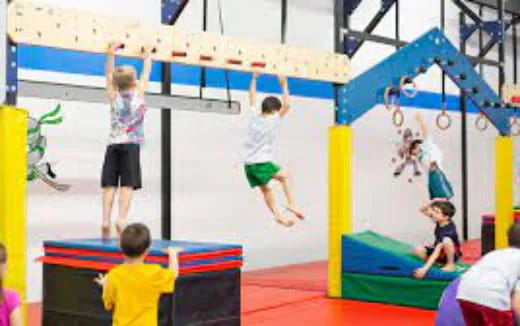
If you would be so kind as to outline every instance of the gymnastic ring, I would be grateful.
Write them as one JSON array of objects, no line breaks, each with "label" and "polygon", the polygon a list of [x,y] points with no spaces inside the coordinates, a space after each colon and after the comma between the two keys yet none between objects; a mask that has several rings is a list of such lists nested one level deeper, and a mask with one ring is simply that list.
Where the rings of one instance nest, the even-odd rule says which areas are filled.
[{"label": "gymnastic ring", "polygon": [[[404,76],[400,79],[399,88],[401,92],[402,92],[405,97],[412,98],[416,96],[418,92],[417,84],[416,84],[415,80],[410,77],[406,76]],[[407,90],[405,87],[406,83],[407,85],[408,83],[412,84],[413,88],[411,90]]]},{"label": "gymnastic ring", "polygon": [[400,108],[398,107],[395,108],[397,109],[393,112],[392,117],[392,121],[395,127],[400,127],[403,125],[404,121],[404,115]]},{"label": "gymnastic ring", "polygon": [[[391,111],[393,108],[391,101],[392,96],[393,96],[392,92],[396,90],[395,89],[393,86],[389,86],[385,89],[384,94],[384,102],[385,108],[389,111]],[[397,106],[396,101],[397,103],[397,96],[394,96],[394,101],[393,105],[396,106]]]},{"label": "gymnastic ring", "polygon": [[489,123],[487,119],[484,115],[481,114],[476,120],[475,123],[475,127],[480,131],[485,131],[488,127]]},{"label": "gymnastic ring", "polygon": [[[451,117],[445,112],[447,111],[443,111],[437,116],[436,121],[437,127],[441,130],[446,130],[449,128],[450,128],[452,122]],[[445,123],[443,124],[442,122],[444,119]]]},{"label": "gymnastic ring", "polygon": [[515,136],[519,136],[520,134],[520,124],[516,115],[513,115],[510,122],[510,127],[511,135]]}]

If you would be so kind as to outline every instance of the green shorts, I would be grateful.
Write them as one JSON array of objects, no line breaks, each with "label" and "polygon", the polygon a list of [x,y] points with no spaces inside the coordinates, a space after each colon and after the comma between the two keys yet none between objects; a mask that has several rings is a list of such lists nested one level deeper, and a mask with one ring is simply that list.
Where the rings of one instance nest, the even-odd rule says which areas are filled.
[{"label": "green shorts", "polygon": [[263,162],[265,163],[247,164],[244,167],[246,176],[251,187],[255,187],[267,185],[274,175],[280,171],[280,167],[272,162]]}]

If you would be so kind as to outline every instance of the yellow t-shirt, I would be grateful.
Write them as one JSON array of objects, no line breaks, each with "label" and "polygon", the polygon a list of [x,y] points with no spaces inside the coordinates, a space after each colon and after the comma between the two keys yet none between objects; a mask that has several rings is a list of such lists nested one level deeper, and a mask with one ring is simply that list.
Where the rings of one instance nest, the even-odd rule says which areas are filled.
[{"label": "yellow t-shirt", "polygon": [[158,325],[158,306],[161,293],[173,293],[176,275],[173,271],[163,268],[159,265],[145,264],[123,264],[114,268],[108,273],[105,286],[103,292],[103,300],[105,308],[113,311],[113,326],[154,326]]}]

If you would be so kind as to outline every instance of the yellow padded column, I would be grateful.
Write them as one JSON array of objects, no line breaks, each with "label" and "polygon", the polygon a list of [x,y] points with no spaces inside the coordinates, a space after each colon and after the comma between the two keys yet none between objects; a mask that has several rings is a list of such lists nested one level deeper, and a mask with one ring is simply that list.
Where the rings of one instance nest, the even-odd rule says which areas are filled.
[{"label": "yellow padded column", "polygon": [[329,255],[328,278],[328,296],[333,297],[340,298],[342,289],[341,282],[341,238],[343,234],[348,234],[352,232],[351,166],[352,140],[352,130],[350,126],[332,126],[329,131]]},{"label": "yellow padded column", "polygon": [[[27,111],[6,106],[0,106],[0,240],[6,245],[8,252],[8,272],[4,282],[4,286],[17,291],[25,302],[26,289],[26,183],[27,159],[26,155],[27,147]],[[23,308],[25,313],[25,303]]]},{"label": "yellow padded column", "polygon": [[496,192],[495,196],[496,206],[495,237],[495,248],[499,249],[508,247],[507,232],[508,228],[512,225],[513,221],[513,141],[511,137],[505,136],[499,136],[496,140],[495,173],[496,178],[495,182]]}]

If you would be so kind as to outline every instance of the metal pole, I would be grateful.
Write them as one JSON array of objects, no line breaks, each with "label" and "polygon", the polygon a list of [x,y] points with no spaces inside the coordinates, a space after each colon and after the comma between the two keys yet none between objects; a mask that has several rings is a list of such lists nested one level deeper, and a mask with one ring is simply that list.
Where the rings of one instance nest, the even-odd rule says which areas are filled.
[{"label": "metal pole", "polygon": [[[468,233],[468,178],[467,176],[468,172],[467,137],[467,113],[466,98],[464,93],[461,89],[460,98],[461,122],[461,162],[462,204],[462,220],[463,238],[465,242],[469,239]],[[459,15],[460,26],[466,25],[465,14],[461,11]],[[463,55],[466,55],[466,41],[461,39],[460,49]]]},{"label": "metal pole", "polygon": [[[483,53],[483,32],[482,28],[480,28],[478,29],[479,37],[478,41],[479,45],[479,54]],[[480,63],[479,66],[479,73],[482,77],[484,74],[484,68],[482,63]],[[482,20],[483,18],[483,6],[481,5],[479,5],[479,14],[481,18]]]},{"label": "metal pole", "polygon": [[505,23],[504,19],[505,14],[504,10],[505,10],[504,0],[497,0],[498,14],[498,19],[500,23],[500,30],[499,51],[499,94],[502,98],[502,88],[505,82],[505,71],[504,67],[505,61]]},{"label": "metal pole", "polygon": [[517,80],[518,74],[518,67],[517,60],[518,54],[517,43],[517,29],[516,25],[513,25],[513,66],[514,82],[516,85],[518,78]]},{"label": "metal pole", "polygon": [[[349,27],[349,16],[344,8],[344,0],[334,0],[334,36],[335,52],[345,54],[345,37],[343,33],[343,28]],[[334,122],[338,121],[337,120],[338,114],[337,110],[339,106],[338,105],[338,92],[340,85],[336,84],[334,86],[334,103],[335,111]]]},{"label": "metal pole", "polygon": [[[400,8],[399,4],[399,0],[396,0],[395,5],[395,36],[397,41],[400,41],[400,12],[399,8]],[[396,45],[396,50],[399,50],[401,46],[397,45]]]},{"label": "metal pole", "polygon": [[281,0],[281,43],[284,44],[286,43],[287,23],[287,17],[288,13],[287,10],[288,4],[288,0]]},{"label": "metal pole", "polygon": [[[446,103],[446,74],[443,70],[442,75],[442,81],[441,79],[442,87],[442,103],[443,109],[445,109]],[[445,0],[441,0],[441,29],[444,34],[445,31],[445,4]]]},{"label": "metal pole", "polygon": [[[202,98],[203,96],[203,90],[206,86],[206,70],[203,66],[201,69],[200,82],[199,93],[199,97]],[[203,23],[202,27],[203,31],[207,31],[208,17],[208,0],[204,0],[203,3]]]},{"label": "metal pole", "polygon": [[[172,140],[171,125],[172,121],[171,110],[161,110],[161,237],[165,240],[171,240],[172,236],[172,213],[171,209],[172,203],[172,187],[171,183],[172,171],[172,152],[171,148],[172,144]],[[171,63],[161,63],[161,94],[166,95],[171,95]],[[169,15],[162,14],[163,19]],[[171,23],[169,22],[163,22],[164,23]]]}]

